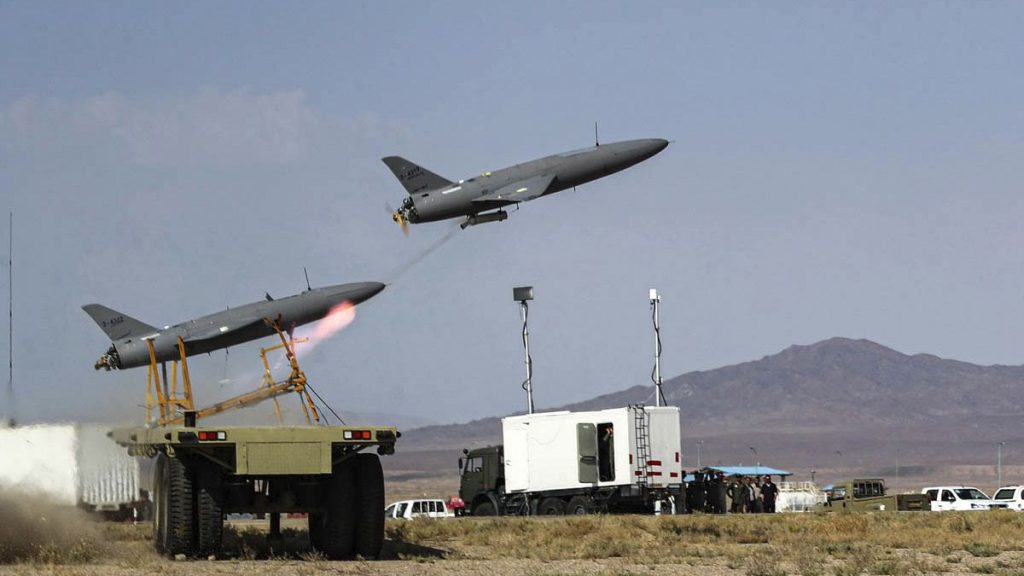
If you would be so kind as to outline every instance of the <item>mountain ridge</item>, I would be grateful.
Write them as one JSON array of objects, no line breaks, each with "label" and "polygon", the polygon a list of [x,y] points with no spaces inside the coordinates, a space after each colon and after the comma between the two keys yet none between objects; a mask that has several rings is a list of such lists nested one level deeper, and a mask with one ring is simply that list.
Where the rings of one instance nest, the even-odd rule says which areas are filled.
[{"label": "mountain ridge", "polygon": [[[684,450],[689,467],[695,464],[692,454],[699,439],[710,462],[737,463],[763,453],[773,465],[784,468],[881,469],[902,457],[905,466],[931,467],[942,465],[979,464],[994,460],[994,443],[1006,440],[1005,461],[1018,455],[1009,444],[1016,439],[1024,448],[1024,432],[1019,432],[1018,417],[1024,413],[1024,395],[1018,393],[1024,380],[1024,365],[979,365],[923,353],[908,355],[870,340],[836,337],[805,345],[792,345],[775,354],[711,370],[691,371],[664,381],[666,403],[680,407]],[[411,450],[471,447],[500,442],[500,417],[487,417],[464,423],[429,426],[406,431],[403,443]],[[550,410],[594,410],[652,401],[653,385],[638,385]]]}]

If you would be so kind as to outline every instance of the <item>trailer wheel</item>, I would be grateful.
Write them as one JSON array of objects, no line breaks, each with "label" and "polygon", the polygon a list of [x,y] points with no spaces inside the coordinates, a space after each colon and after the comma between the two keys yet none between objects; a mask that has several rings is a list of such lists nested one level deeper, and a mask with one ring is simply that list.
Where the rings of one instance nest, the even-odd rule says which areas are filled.
[{"label": "trailer wheel", "polygon": [[325,514],[321,512],[310,512],[308,515],[308,530],[311,547],[315,550],[321,552],[325,552]]},{"label": "trailer wheel", "polygon": [[355,473],[353,462],[349,461],[342,464],[335,468],[328,482],[328,504],[325,525],[325,540],[323,548],[324,553],[332,560],[346,559],[352,555],[355,541],[356,517],[356,494]]},{"label": "trailer wheel", "polygon": [[471,516],[497,516],[496,510],[493,504],[489,501],[484,501],[474,507],[471,512]]},{"label": "trailer wheel", "polygon": [[157,456],[154,468],[153,483],[153,500],[154,504],[153,523],[153,535],[154,547],[157,553],[161,555],[164,553],[167,529],[166,496],[165,475],[166,464],[164,455]]},{"label": "trailer wheel", "polygon": [[171,557],[181,554],[190,555],[193,551],[194,534],[193,487],[191,472],[181,459],[174,457],[162,456],[165,460],[164,473],[166,491],[164,500],[166,521],[164,535],[164,553]]},{"label": "trailer wheel", "polygon": [[380,555],[384,539],[384,520],[385,496],[383,473],[379,458],[376,454],[362,453],[355,456],[354,460],[358,498],[356,510],[355,552],[365,558],[376,558]]},{"label": "trailer wheel", "polygon": [[591,504],[590,499],[584,496],[573,496],[568,502],[565,513],[569,515],[586,515],[591,513]]},{"label": "trailer wheel", "polygon": [[215,464],[205,462],[197,471],[197,493],[196,500],[197,518],[198,556],[205,557],[218,555],[222,549],[223,526],[223,501],[224,497],[221,468]]},{"label": "trailer wheel", "polygon": [[566,503],[562,499],[555,497],[549,497],[542,500],[537,510],[538,515],[561,515],[565,514],[566,508]]}]

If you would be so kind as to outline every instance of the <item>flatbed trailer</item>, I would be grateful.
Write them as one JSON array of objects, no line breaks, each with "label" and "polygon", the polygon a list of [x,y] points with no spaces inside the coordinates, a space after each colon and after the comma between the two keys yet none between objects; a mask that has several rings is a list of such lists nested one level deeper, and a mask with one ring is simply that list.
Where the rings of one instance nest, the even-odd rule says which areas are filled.
[{"label": "flatbed trailer", "polygon": [[358,555],[368,559],[378,557],[383,543],[385,500],[383,474],[378,455],[392,454],[400,433],[391,426],[300,426],[266,427],[193,426],[187,417],[185,426],[164,426],[114,429],[109,436],[134,456],[156,458],[153,485],[154,515],[154,544],[157,552],[168,556],[211,557],[221,552],[224,516],[228,513],[270,514],[272,533],[279,529],[280,513],[308,513],[311,545],[330,559],[343,559]]}]

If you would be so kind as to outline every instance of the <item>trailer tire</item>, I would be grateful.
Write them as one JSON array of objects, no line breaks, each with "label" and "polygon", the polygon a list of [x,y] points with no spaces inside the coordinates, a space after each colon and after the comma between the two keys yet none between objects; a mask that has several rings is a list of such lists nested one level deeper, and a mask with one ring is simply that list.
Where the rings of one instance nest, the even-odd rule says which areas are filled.
[{"label": "trailer tire", "polygon": [[197,469],[197,493],[196,497],[198,554],[201,557],[217,556],[221,551],[223,538],[223,513],[224,495],[221,469],[217,464],[205,463]]},{"label": "trailer tire", "polygon": [[339,560],[351,557],[355,541],[356,517],[356,496],[355,472],[352,460],[336,466],[328,482],[328,505],[325,523],[325,538],[323,551],[331,560]]},{"label": "trailer tire", "polygon": [[318,552],[325,552],[325,533],[326,529],[325,524],[326,521],[324,512],[310,512],[308,515],[308,530],[311,547]]},{"label": "trailer tire", "polygon": [[497,512],[495,506],[489,501],[484,501],[474,507],[471,512],[471,516],[496,516]]},{"label": "trailer tire", "polygon": [[592,507],[590,499],[584,496],[573,496],[568,502],[565,512],[568,515],[589,515],[592,511]]},{"label": "trailer tire", "polygon": [[356,455],[354,459],[358,499],[356,510],[355,552],[364,558],[378,558],[382,550],[384,539],[384,522],[385,494],[383,472],[379,458],[376,454],[362,453]]},{"label": "trailer tire", "polygon": [[543,499],[537,509],[537,515],[564,515],[566,512],[566,502],[560,498],[554,497],[549,497]]},{"label": "trailer tire", "polygon": [[194,508],[193,483],[190,470],[182,460],[176,457],[164,456],[165,460],[164,474],[167,488],[165,502],[166,525],[164,543],[164,553],[171,558],[179,554],[191,555],[194,551]]},{"label": "trailer tire", "polygon": [[153,523],[153,536],[154,548],[159,555],[163,555],[166,541],[167,525],[166,502],[165,471],[166,465],[165,456],[161,455],[157,457],[154,467],[153,484],[153,500],[154,504]]}]

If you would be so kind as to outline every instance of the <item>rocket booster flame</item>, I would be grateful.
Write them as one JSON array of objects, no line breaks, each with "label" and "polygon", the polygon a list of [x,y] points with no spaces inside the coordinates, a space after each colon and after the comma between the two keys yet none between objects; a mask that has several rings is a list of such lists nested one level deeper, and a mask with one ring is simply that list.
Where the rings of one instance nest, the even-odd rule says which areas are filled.
[{"label": "rocket booster flame", "polygon": [[324,318],[314,325],[314,332],[310,335],[311,341],[321,340],[325,340],[346,327],[354,321],[356,314],[356,307],[350,301],[345,301],[332,307]]},{"label": "rocket booster flame", "polygon": [[296,347],[296,354],[300,356],[306,355],[314,349],[321,343],[327,340],[348,326],[354,321],[356,314],[356,306],[347,300],[332,307],[324,318],[312,324],[297,328],[294,335],[296,339],[307,338],[308,342]]}]

